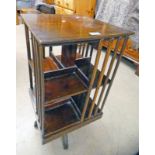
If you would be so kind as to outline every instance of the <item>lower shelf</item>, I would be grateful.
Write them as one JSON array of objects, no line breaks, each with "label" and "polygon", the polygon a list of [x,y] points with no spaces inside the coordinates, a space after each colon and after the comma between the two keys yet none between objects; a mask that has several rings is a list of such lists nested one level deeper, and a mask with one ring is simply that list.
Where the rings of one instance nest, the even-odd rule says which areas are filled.
[{"label": "lower shelf", "polygon": [[45,144],[50,141],[59,137],[61,137],[65,134],[67,134],[86,125],[95,121],[101,118],[102,118],[103,113],[101,113],[97,115],[94,117],[89,118],[91,119],[85,119],[83,122],[77,121],[77,123],[71,124],[70,122],[70,126],[65,128],[58,132],[52,134],[51,132],[51,134],[49,133],[48,135],[44,135],[43,139],[42,143],[43,141],[43,144]]},{"label": "lower shelf", "polygon": [[71,100],[62,105],[56,108],[49,111],[46,111],[45,114],[45,135],[48,135],[54,133],[59,130],[61,130],[73,124],[75,124],[75,123],[80,121],[80,118],[77,110],[73,104],[72,104]]}]

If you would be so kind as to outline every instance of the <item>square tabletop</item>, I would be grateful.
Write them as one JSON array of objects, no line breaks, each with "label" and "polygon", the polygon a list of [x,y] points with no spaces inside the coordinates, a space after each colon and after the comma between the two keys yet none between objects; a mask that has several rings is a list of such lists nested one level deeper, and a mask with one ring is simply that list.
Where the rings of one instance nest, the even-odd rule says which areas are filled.
[{"label": "square tabletop", "polygon": [[84,41],[88,41],[92,40],[92,41],[109,38],[121,36],[131,35],[135,33],[132,32],[124,29],[113,25],[108,24],[92,18],[83,16],[75,15],[62,15],[42,14],[23,14],[22,17],[24,22],[35,37],[40,44],[45,45],[57,44],[73,42]]}]

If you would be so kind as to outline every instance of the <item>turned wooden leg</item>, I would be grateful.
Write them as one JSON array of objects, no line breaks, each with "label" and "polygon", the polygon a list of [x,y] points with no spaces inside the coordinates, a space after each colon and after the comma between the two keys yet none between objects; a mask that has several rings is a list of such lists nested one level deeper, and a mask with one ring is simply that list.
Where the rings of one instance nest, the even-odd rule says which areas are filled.
[{"label": "turned wooden leg", "polygon": [[65,150],[68,149],[68,135],[66,133],[62,138],[63,147]]}]

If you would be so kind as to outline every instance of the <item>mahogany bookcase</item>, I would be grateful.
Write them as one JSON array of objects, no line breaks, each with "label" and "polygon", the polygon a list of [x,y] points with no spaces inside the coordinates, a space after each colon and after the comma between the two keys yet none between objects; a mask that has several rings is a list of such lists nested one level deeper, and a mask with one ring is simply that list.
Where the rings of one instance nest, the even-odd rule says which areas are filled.
[{"label": "mahogany bookcase", "polygon": [[[25,27],[29,75],[30,87],[30,94],[36,116],[36,120],[34,124],[41,132],[42,145],[58,137],[63,137],[63,145],[66,150],[68,147],[68,141],[67,134],[72,131],[97,120],[101,118],[103,113],[102,111],[117,71],[124,50],[129,36],[134,33],[123,29],[97,20],[88,17],[84,17],[76,15],[61,15],[39,14],[23,14],[22,17]],[[106,40],[109,42],[107,50],[103,57],[102,46],[102,40]],[[125,39],[122,45],[120,54],[116,55],[119,45],[121,39]],[[113,53],[111,56],[111,47],[115,39],[117,42]],[[54,54],[53,50],[58,45],[61,55]],[[100,69],[99,68],[100,61],[102,63]]]}]

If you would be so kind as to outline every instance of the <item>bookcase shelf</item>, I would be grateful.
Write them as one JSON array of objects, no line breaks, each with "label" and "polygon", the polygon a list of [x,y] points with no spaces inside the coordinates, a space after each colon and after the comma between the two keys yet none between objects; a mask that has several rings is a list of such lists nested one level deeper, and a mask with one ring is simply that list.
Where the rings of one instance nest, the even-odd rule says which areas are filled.
[{"label": "bookcase shelf", "polygon": [[57,99],[64,98],[69,97],[67,96],[71,96],[78,95],[79,94],[87,91],[87,87],[81,80],[78,76],[77,74],[73,73],[72,74],[68,74],[57,77],[51,79],[45,80],[45,100],[46,102],[51,101],[53,101]]},{"label": "bookcase shelf", "polygon": [[45,114],[45,136],[46,136],[53,133],[58,132],[58,130],[62,130],[67,127],[80,121],[80,117],[78,113],[76,108],[74,107],[72,102],[70,101],[72,100],[69,100],[67,101],[62,105],[52,110],[46,111]]},{"label": "bookcase shelf", "polygon": [[[58,70],[59,67],[57,65],[54,60],[50,57],[47,57],[43,59],[43,68],[44,72],[52,71],[53,70]],[[34,64],[33,60],[29,60],[29,63],[32,69],[33,71],[34,69]]]}]

